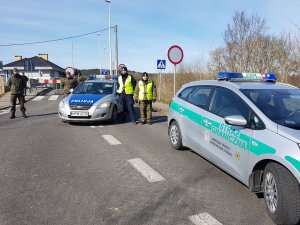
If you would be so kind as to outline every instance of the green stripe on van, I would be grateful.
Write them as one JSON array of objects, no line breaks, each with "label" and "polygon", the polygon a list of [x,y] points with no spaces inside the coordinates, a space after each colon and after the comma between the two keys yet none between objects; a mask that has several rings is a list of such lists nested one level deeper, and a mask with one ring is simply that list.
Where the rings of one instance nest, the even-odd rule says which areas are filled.
[{"label": "green stripe on van", "polygon": [[[173,101],[170,105],[170,108],[177,112],[181,115],[186,117],[191,120],[205,128],[211,131],[216,135],[236,146],[240,147],[245,150],[249,150],[251,152],[256,155],[271,154],[275,154],[276,150],[270,146],[269,146],[265,144],[264,143],[252,138],[252,140],[250,136],[244,134],[237,130],[237,134],[231,134],[233,136],[228,136],[230,135],[227,129],[223,129],[224,126],[228,126],[232,127],[229,125],[221,124],[208,118],[204,117],[201,115],[178,104]],[[250,143],[254,143],[252,142],[256,142],[256,145],[250,145]],[[182,112],[178,109],[180,108],[184,109]],[[210,123],[210,125],[206,124]]]},{"label": "green stripe on van", "polygon": [[293,165],[298,171],[299,173],[300,171],[300,161],[297,160],[289,156],[285,156],[285,159]]}]

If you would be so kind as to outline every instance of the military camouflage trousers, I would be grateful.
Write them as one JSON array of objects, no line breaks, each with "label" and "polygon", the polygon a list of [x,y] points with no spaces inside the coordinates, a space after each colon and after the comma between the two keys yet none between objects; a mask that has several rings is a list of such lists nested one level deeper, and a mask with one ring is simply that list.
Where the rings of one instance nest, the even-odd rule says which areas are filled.
[{"label": "military camouflage trousers", "polygon": [[68,96],[70,93],[71,92],[64,92],[63,95],[64,98]]},{"label": "military camouflage trousers", "polygon": [[145,122],[150,123],[152,119],[152,101],[145,100],[147,101],[141,101],[139,102],[140,110],[141,121],[142,123]]},{"label": "military camouflage trousers", "polygon": [[24,111],[25,113],[26,109],[24,106],[25,102],[25,98],[23,94],[12,94],[10,99],[11,105],[11,112],[15,112],[16,111],[16,107],[17,99],[19,100],[20,108],[23,113]]}]

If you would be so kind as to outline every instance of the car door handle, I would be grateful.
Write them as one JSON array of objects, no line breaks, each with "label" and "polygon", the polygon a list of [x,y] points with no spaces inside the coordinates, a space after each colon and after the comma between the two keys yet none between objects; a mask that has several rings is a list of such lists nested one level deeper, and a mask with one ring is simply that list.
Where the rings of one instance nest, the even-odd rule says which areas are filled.
[{"label": "car door handle", "polygon": [[211,122],[207,120],[203,120],[203,121],[206,126],[210,126],[211,124]]},{"label": "car door handle", "polygon": [[185,111],[184,110],[183,108],[179,108],[179,110],[181,113]]}]

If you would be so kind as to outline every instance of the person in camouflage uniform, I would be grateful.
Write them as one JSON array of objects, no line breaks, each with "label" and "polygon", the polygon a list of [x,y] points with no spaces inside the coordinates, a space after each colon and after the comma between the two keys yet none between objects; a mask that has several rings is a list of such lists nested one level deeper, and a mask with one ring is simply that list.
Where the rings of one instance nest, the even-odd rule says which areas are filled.
[{"label": "person in camouflage uniform", "polygon": [[155,84],[154,83],[149,77],[148,73],[144,72],[142,76],[142,80],[140,80],[136,86],[134,94],[134,98],[135,102],[139,102],[141,119],[141,124],[145,124],[147,121],[147,125],[152,123],[152,105],[156,100],[157,93]]},{"label": "person in camouflage uniform", "polygon": [[77,80],[78,85],[84,81],[85,80],[80,71],[78,69],[78,73]]},{"label": "person in camouflage uniform", "polygon": [[26,82],[23,77],[19,74],[17,68],[15,68],[14,67],[12,76],[9,78],[8,83],[9,89],[10,87],[11,97],[10,101],[11,103],[11,115],[10,119],[11,119],[15,118],[16,104],[17,99],[19,100],[20,108],[22,112],[22,116],[25,118],[27,118],[26,114],[25,113],[26,109],[24,105],[25,104],[24,89],[26,86]]},{"label": "person in camouflage uniform", "polygon": [[67,77],[63,79],[61,83],[61,87],[63,88],[63,93],[64,97],[67,97],[70,93],[70,89],[73,89],[78,85],[77,80],[74,79],[70,73],[71,72],[67,72],[66,76]]}]

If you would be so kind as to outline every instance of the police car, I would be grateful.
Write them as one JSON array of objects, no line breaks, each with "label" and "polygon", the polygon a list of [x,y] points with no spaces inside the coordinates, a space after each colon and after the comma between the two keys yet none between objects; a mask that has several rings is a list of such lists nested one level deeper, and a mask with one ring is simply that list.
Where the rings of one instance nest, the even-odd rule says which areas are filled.
[{"label": "police car", "polygon": [[60,101],[59,106],[58,113],[60,118],[65,122],[95,122],[109,120],[112,122],[117,122],[118,114],[122,112],[123,108],[120,102],[117,102],[118,96],[116,92],[117,88],[117,79],[110,79],[110,76],[101,76],[97,75],[89,78],[90,79],[82,83],[74,89],[70,95]]},{"label": "police car", "polygon": [[218,80],[198,81],[183,85],[173,98],[169,108],[168,121],[168,132],[171,145],[176,149],[187,147],[193,150],[219,167],[249,187],[252,192],[263,193],[268,214],[276,224],[298,224],[300,217],[300,190],[299,186],[300,178],[300,92],[298,88],[287,84],[276,82],[275,74],[233,73],[222,72],[217,75]]}]

